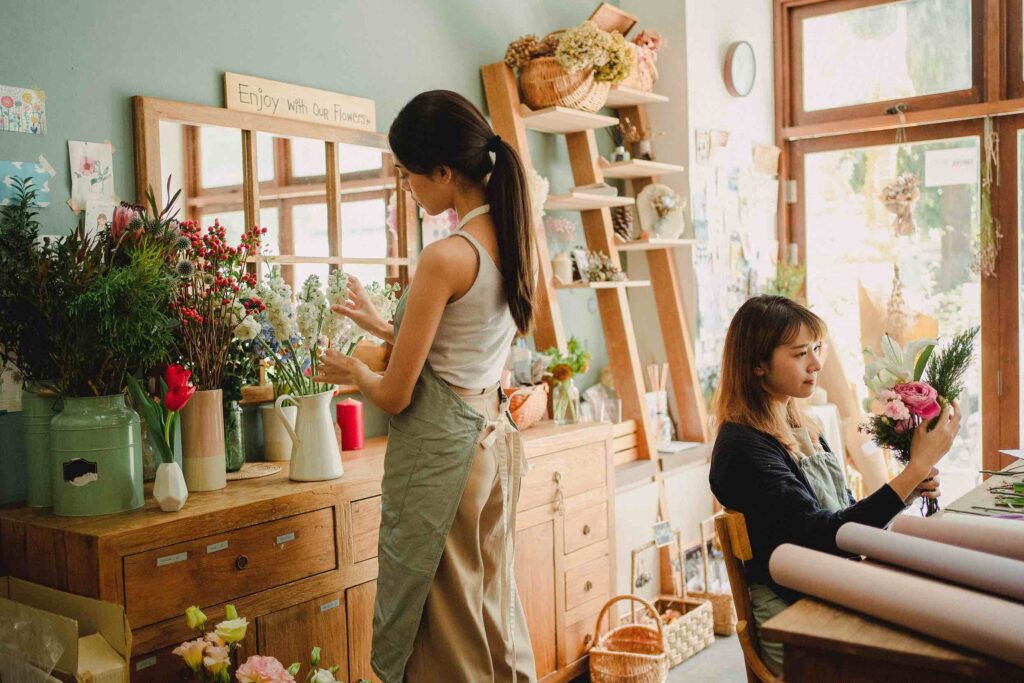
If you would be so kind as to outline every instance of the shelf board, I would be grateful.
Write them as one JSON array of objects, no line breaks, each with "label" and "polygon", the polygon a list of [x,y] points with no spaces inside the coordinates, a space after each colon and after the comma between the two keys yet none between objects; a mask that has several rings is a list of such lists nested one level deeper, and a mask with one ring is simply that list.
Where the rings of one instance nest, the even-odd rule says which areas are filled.
[{"label": "shelf board", "polygon": [[614,195],[602,195],[577,192],[571,192],[567,194],[549,196],[544,205],[545,210],[576,210],[580,211],[631,205],[635,203],[634,198]]},{"label": "shelf board", "polygon": [[626,242],[616,242],[615,246],[618,251],[646,251],[687,246],[692,246],[695,242],[693,238],[675,239],[651,237],[638,240]]},{"label": "shelf board", "polygon": [[613,87],[610,92],[605,106],[614,109],[638,105],[652,104],[668,102],[669,97],[651,92],[646,92],[630,88]]},{"label": "shelf board", "polygon": [[572,133],[618,125],[619,121],[617,117],[608,116],[556,106],[546,108],[534,111],[523,105],[521,112],[524,124],[527,129],[556,134]]},{"label": "shelf board", "polygon": [[649,287],[652,283],[648,280],[635,280],[615,281],[593,282],[575,282],[568,284],[564,283],[555,277],[553,286],[557,289],[611,289],[637,287]]},{"label": "shelf board", "polygon": [[600,161],[604,178],[623,179],[641,178],[664,175],[685,171],[685,166],[654,161],[639,159],[632,159],[628,161],[616,162],[607,162],[602,157]]}]

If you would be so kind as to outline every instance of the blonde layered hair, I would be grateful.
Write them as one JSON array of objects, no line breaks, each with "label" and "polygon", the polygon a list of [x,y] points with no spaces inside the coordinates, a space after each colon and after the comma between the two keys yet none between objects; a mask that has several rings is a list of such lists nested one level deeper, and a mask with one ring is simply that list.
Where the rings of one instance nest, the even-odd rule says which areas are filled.
[{"label": "blonde layered hair", "polygon": [[816,421],[806,415],[799,399],[790,398],[783,404],[773,400],[755,369],[761,364],[770,365],[774,350],[781,345],[792,343],[805,327],[818,340],[824,340],[827,328],[823,320],[807,308],[788,298],[780,296],[757,296],[746,301],[735,314],[729,326],[725,340],[719,386],[712,403],[716,429],[727,422],[742,424],[773,436],[794,454],[801,451],[792,433],[793,428],[806,427],[814,443],[818,441],[821,431]]}]

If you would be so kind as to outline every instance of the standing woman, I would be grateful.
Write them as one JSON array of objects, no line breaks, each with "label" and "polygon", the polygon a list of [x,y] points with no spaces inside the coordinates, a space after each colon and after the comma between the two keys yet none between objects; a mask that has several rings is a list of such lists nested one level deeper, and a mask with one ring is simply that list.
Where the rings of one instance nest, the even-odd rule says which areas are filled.
[{"label": "standing woman", "polygon": [[[939,495],[936,465],[948,451],[959,428],[960,412],[956,403],[945,407],[933,430],[923,423],[914,432],[909,463],[895,478],[861,501],[855,501],[847,488],[840,462],[821,436],[819,428],[803,411],[799,400],[811,397],[824,360],[823,343],[826,333],[825,321],[803,306],[782,296],[757,296],[744,303],[732,319],[725,340],[719,389],[714,404],[717,433],[709,476],[712,491],[723,505],[744,514],[754,558],[744,566],[757,627],[799,598],[799,594],[773,582],[768,570],[770,554],[782,543],[791,543],[834,554],[842,554],[836,544],[836,534],[843,523],[854,522],[882,528],[918,496],[933,498]],[[783,670],[783,645],[763,641],[760,646],[765,664],[778,676]]]},{"label": "standing woman", "polygon": [[520,435],[511,419],[499,381],[514,335],[529,331],[533,314],[534,240],[524,169],[515,150],[497,136],[478,109],[464,97],[449,91],[428,91],[417,96],[400,111],[388,134],[403,188],[432,216],[454,208],[460,219],[454,234],[423,249],[414,280],[399,302],[393,325],[382,319],[356,278],[350,279],[350,302],[335,308],[367,331],[395,344],[386,372],[379,376],[358,360],[328,351],[322,379],[336,384],[354,383],[368,400],[391,415],[384,471],[372,659],[373,670],[387,683],[427,681],[535,681],[536,675],[530,640],[512,574],[515,513],[525,463]]}]

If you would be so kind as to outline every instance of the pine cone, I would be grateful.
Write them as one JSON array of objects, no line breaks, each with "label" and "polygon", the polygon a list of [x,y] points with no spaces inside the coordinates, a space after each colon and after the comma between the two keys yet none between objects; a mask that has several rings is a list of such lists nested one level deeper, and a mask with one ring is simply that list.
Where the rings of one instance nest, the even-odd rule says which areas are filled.
[{"label": "pine cone", "polygon": [[633,217],[628,206],[620,206],[618,207],[613,207],[611,211],[614,232],[624,240],[629,241],[633,239]]},{"label": "pine cone", "polygon": [[533,34],[528,34],[517,39],[508,45],[504,58],[504,63],[513,69],[518,69],[530,61],[534,52],[538,50],[539,44],[537,37]]}]

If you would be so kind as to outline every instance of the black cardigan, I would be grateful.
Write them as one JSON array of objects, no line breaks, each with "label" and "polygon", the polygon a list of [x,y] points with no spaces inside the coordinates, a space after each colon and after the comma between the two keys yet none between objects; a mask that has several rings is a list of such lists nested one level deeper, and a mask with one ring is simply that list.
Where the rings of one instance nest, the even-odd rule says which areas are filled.
[{"label": "black cardigan", "polygon": [[838,512],[831,512],[821,507],[807,478],[783,445],[775,438],[751,427],[735,423],[725,423],[719,431],[713,450],[709,479],[712,492],[724,506],[744,514],[754,559],[746,564],[748,582],[768,585],[781,597],[791,602],[800,598],[800,594],[776,584],[769,575],[768,561],[775,548],[784,543],[791,543],[832,554],[843,555],[836,545],[836,533],[845,522],[855,522],[879,528],[883,527],[905,507],[897,493],[887,484],[857,503],[847,489],[850,506]]}]

